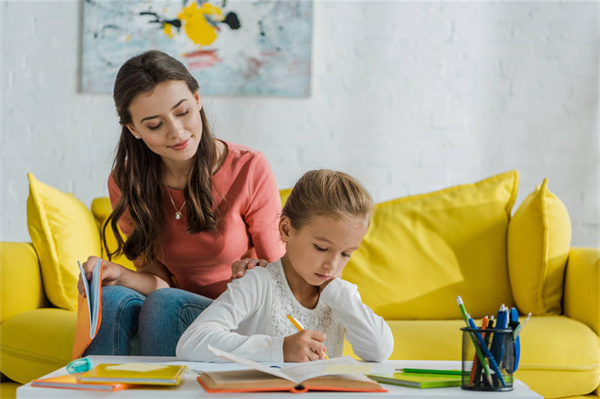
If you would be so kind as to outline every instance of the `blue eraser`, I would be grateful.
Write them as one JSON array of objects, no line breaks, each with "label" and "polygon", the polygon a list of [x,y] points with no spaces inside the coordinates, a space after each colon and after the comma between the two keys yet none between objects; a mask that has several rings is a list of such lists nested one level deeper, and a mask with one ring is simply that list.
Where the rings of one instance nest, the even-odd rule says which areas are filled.
[{"label": "blue eraser", "polygon": [[76,359],[70,362],[66,367],[67,373],[71,374],[88,371],[92,369],[92,363],[89,358],[79,358],[81,359]]}]

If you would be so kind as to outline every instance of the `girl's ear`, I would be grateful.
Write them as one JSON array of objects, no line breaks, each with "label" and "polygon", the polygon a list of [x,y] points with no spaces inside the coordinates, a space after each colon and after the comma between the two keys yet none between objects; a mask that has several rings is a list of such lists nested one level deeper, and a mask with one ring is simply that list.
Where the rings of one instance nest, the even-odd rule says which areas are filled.
[{"label": "girl's ear", "polygon": [[291,226],[290,219],[286,216],[281,216],[279,223],[279,230],[282,241],[286,242],[287,243],[290,237],[291,230]]}]

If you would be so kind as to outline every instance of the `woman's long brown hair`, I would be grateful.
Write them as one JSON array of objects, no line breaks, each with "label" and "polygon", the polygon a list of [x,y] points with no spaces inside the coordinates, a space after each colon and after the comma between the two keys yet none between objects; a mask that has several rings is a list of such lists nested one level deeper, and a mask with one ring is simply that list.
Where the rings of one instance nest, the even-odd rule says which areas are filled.
[{"label": "woman's long brown hair", "polygon": [[[120,69],[115,82],[113,95],[121,126],[121,134],[113,166],[112,176],[121,193],[119,201],[103,226],[103,244],[109,259],[121,253],[131,260],[142,259],[148,262],[155,260],[162,244],[162,230],[165,223],[161,204],[164,191],[167,189],[163,182],[163,163],[160,157],[148,148],[142,140],[135,139],[128,129],[126,125],[132,122],[129,107],[134,98],[141,93],[151,93],[159,83],[167,81],[184,81],[192,93],[197,93],[199,85],[182,63],[166,54],[159,51],[149,51],[128,60]],[[200,111],[203,130],[200,142],[184,192],[187,215],[187,232],[193,234],[205,231],[215,231],[217,227],[217,215],[214,209],[214,200],[212,194],[212,172],[217,156],[215,140],[212,134],[203,107]],[[125,212],[129,213],[132,231],[125,241],[119,232],[118,222]],[[117,240],[117,248],[112,252],[108,247],[106,237],[106,229],[109,224]]]}]

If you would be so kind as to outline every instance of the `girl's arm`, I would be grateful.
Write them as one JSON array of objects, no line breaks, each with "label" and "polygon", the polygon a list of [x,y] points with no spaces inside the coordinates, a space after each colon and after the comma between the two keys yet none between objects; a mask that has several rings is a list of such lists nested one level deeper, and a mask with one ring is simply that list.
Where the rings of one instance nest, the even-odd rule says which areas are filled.
[{"label": "girl's arm", "polygon": [[355,354],[366,361],[381,362],[388,359],[394,349],[394,340],[390,329],[387,323],[362,302],[356,286],[339,278],[335,278],[321,291],[321,299],[332,309],[335,319],[341,322],[346,330],[346,336],[352,347]]},{"label": "girl's arm", "polygon": [[186,330],[181,337],[176,348],[176,357],[190,361],[225,361],[208,350],[208,345],[224,351],[256,361],[283,361],[283,343],[284,337],[273,337],[261,334],[245,336],[231,331],[237,329],[240,323],[251,317],[252,321],[251,325],[256,327],[266,325],[269,321],[269,307],[266,300],[269,290],[269,272],[261,267],[248,272],[246,276],[242,279],[235,280],[228,285],[228,289],[205,310],[198,317]]}]

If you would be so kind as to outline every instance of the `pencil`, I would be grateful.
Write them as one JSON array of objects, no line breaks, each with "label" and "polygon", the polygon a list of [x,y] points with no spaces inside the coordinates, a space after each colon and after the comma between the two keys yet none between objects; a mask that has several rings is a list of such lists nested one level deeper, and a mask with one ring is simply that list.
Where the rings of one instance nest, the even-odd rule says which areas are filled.
[{"label": "pencil", "polygon": [[[289,314],[287,316],[288,319],[294,326],[298,331],[304,331],[304,329],[302,325],[294,318]],[[329,358],[325,352],[324,355],[325,359],[329,359]]]}]

